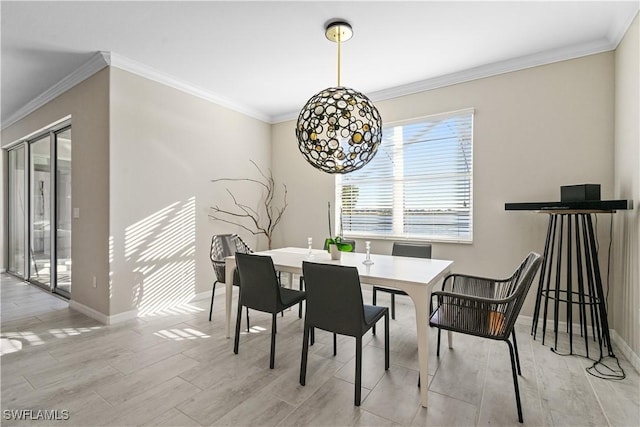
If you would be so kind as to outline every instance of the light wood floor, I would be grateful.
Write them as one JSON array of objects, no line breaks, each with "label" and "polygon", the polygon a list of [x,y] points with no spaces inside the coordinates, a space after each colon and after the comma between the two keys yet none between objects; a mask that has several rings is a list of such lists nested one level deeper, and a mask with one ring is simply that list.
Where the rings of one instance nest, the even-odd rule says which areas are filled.
[{"label": "light wood floor", "polygon": [[[454,334],[454,349],[443,346],[440,359],[435,357],[435,340],[431,340],[429,399],[429,409],[420,407],[417,384],[417,353],[413,310],[407,299],[399,298],[397,320],[391,322],[391,369],[384,372],[383,336],[366,335],[363,362],[363,406],[353,407],[354,339],[339,338],[337,357],[332,356],[331,335],[318,331],[309,358],[307,385],[303,387],[298,384],[303,325],[295,309],[278,318],[276,369],[269,370],[270,315],[251,312],[251,332],[242,334],[239,355],[233,355],[232,341],[224,338],[224,296],[217,296],[213,322],[208,322],[208,300],[195,302],[192,309],[171,315],[142,318],[108,327],[68,308],[67,302],[3,274],[1,292],[2,304],[2,425],[127,426],[131,425],[160,426],[235,425],[414,426],[518,425],[507,345]],[[619,351],[615,351],[628,377],[622,381],[606,381],[588,375],[584,369],[592,363],[580,357],[562,357],[551,353],[549,347],[531,339],[526,325],[517,325],[522,373],[520,380],[525,426],[627,426],[640,424],[640,379]],[[17,421],[7,419],[8,410],[68,410],[68,421]],[[370,294],[365,291],[365,300],[370,301]]]}]

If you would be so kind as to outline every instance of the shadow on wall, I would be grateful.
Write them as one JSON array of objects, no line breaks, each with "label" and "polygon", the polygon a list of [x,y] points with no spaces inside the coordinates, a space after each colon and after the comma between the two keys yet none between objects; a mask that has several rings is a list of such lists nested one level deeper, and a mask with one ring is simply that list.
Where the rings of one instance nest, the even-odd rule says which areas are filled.
[{"label": "shadow on wall", "polygon": [[[122,268],[117,268],[124,273],[118,275],[118,283],[129,283],[127,289],[131,289],[131,308],[137,308],[139,317],[187,313],[203,310],[189,304],[195,295],[195,197],[191,197],[185,202],[176,202],[125,228],[123,253],[115,255],[123,256],[124,262]],[[110,261],[114,262],[114,244],[110,241]],[[114,299],[114,289],[110,286],[110,300]]]}]

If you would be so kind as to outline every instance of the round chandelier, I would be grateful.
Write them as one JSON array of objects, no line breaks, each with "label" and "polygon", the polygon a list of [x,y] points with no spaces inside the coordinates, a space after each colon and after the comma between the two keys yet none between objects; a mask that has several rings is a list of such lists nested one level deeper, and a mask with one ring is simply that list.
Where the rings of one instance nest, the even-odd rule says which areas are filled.
[{"label": "round chandelier", "polygon": [[376,107],[365,95],[353,89],[340,85],[340,42],[349,40],[353,33],[350,25],[342,21],[333,21],[326,26],[325,36],[338,44],[338,85],[323,90],[312,96],[302,109],[298,117],[296,128],[296,134],[299,149],[307,161],[314,167],[322,171],[333,174],[337,173],[344,174],[360,169],[374,158],[382,138],[382,120]]}]

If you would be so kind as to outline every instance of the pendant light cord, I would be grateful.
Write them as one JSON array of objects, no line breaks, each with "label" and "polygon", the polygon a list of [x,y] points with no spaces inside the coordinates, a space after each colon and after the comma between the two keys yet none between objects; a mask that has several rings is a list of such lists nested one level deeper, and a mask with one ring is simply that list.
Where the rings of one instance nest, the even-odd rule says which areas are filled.
[{"label": "pendant light cord", "polygon": [[340,29],[338,30],[337,39],[337,50],[338,54],[337,63],[337,86],[340,87],[341,85],[341,36],[342,30]]}]

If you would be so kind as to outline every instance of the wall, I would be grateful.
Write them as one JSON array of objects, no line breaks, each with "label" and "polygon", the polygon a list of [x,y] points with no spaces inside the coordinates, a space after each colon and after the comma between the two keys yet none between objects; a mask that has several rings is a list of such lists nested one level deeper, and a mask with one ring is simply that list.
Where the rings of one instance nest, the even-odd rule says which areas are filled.
[{"label": "wall", "polygon": [[[71,296],[72,300],[100,313],[107,314],[109,305],[107,284],[109,267],[108,262],[109,163],[109,132],[108,123],[109,101],[108,97],[109,85],[109,70],[105,68],[30,114],[2,131],[2,147],[50,125],[70,114],[72,122],[72,206],[80,209],[80,218],[73,219],[72,228],[72,255],[73,263]],[[91,287],[93,276],[97,278],[98,288]]]},{"label": "wall", "polygon": [[640,35],[638,14],[615,52],[615,177],[614,190],[616,198],[633,200],[634,209],[630,211],[619,211],[615,217],[614,253],[615,267],[613,278],[614,304],[615,319],[614,326],[617,333],[635,355],[627,354],[627,358],[634,362],[636,369],[640,370],[640,289],[640,274],[639,270],[640,256],[639,244],[640,240],[640,123],[640,89],[639,80],[640,72],[639,45]]},{"label": "wall", "polygon": [[110,191],[111,299],[110,315],[115,315],[135,310],[140,314],[152,314],[165,310],[189,310],[187,303],[195,294],[210,292],[214,276],[208,256],[211,234],[237,231],[254,249],[264,248],[265,243],[238,227],[209,220],[209,206],[216,204],[230,209],[232,201],[224,188],[229,187],[240,201],[256,208],[261,197],[260,187],[247,183],[214,184],[209,181],[216,178],[259,178],[257,171],[249,161],[254,160],[265,172],[270,166],[270,125],[117,68],[111,68],[111,100]]},{"label": "wall", "polygon": [[[455,260],[454,271],[501,277],[509,275],[530,250],[543,253],[547,216],[531,212],[504,212],[504,202],[560,200],[560,185],[587,183],[601,183],[603,199],[613,199],[613,136],[614,56],[609,52],[519,71],[383,101],[375,102],[385,123],[471,107],[475,108],[474,133],[474,244],[455,244],[433,243],[433,257]],[[276,246],[306,246],[306,238],[311,235],[317,248],[327,235],[326,202],[334,199],[334,178],[317,171],[307,164],[299,152],[294,131],[294,120],[272,126],[272,163],[277,179],[286,183],[290,190],[290,208],[277,235]],[[603,248],[608,241],[609,217],[601,216],[599,220],[599,238]],[[390,253],[392,242],[377,240],[372,242],[372,252]],[[533,310],[534,292],[530,292],[523,314],[531,316]],[[605,265],[606,257],[601,250],[601,264]],[[363,251],[364,243],[358,242],[358,250]]]}]

